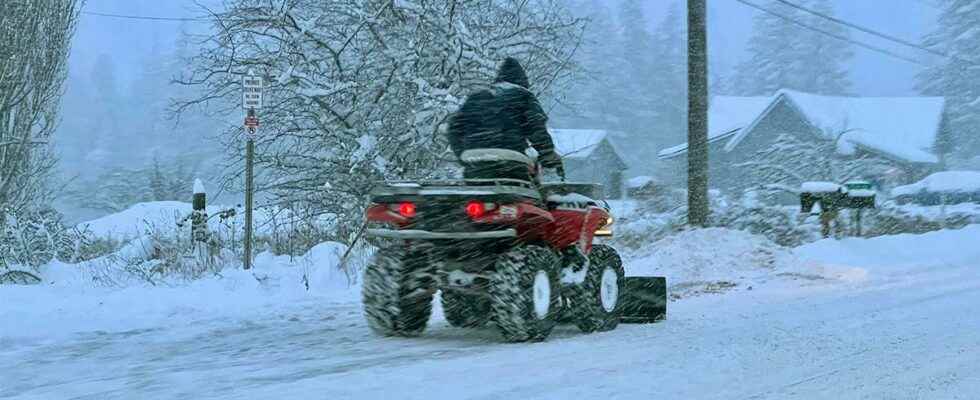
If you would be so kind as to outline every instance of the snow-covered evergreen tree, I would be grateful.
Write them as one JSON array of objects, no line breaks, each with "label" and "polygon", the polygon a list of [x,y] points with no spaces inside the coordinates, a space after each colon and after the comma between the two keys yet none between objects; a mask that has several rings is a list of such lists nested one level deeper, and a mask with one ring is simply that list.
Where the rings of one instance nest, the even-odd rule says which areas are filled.
[{"label": "snow-covered evergreen tree", "polygon": [[575,61],[578,69],[571,87],[561,98],[559,106],[554,109],[551,115],[551,120],[557,127],[576,128],[594,128],[617,129],[622,119],[620,112],[622,108],[618,97],[622,92],[622,60],[617,48],[610,43],[618,43],[619,35],[615,19],[606,2],[591,0],[579,0],[571,3],[570,9],[574,16],[588,20],[583,32],[581,45],[575,54]]},{"label": "snow-covered evergreen tree", "polygon": [[621,129],[635,135],[650,134],[639,130],[646,130],[651,126],[656,114],[654,100],[656,87],[654,77],[657,73],[654,69],[654,40],[649,29],[649,24],[642,6],[643,0],[625,0],[620,4],[619,17],[619,25],[621,29],[620,56],[623,62],[621,73],[624,80],[621,93],[617,93],[625,106],[622,111],[623,123]]},{"label": "snow-covered evergreen tree", "polygon": [[975,134],[980,128],[980,3],[972,0],[939,0],[941,11],[934,31],[925,36],[923,45],[952,57],[939,60],[937,64],[925,70],[919,75],[917,88],[924,94],[945,97],[947,101],[947,118],[948,140],[947,147],[953,150],[957,158],[966,159],[980,155],[980,135]]},{"label": "snow-covered evergreen tree", "polygon": [[583,71],[561,105],[552,116],[556,127],[573,128],[599,128],[614,131],[613,142],[630,144],[620,147],[621,155],[627,159],[632,173],[654,175],[663,171],[659,163],[649,157],[663,148],[686,140],[687,74],[685,16],[679,2],[667,3],[667,14],[652,29],[645,12],[649,8],[647,2],[633,0],[622,2],[610,2],[599,0],[579,0],[572,3],[572,12],[588,20],[582,45],[575,58]]},{"label": "snow-covered evergreen tree", "polygon": [[[824,95],[841,95],[849,93],[851,85],[848,75],[848,64],[854,55],[850,44],[767,13],[759,13],[755,18],[753,28],[745,59],[736,67],[726,91],[733,95],[754,96],[768,96],[780,89],[792,89]],[[776,1],[770,1],[765,7],[782,15],[816,28],[844,37],[850,36],[846,28]],[[802,6],[829,15],[835,14],[830,0],[803,0],[796,2]]]},{"label": "snow-covered evergreen tree", "polygon": [[116,76],[115,63],[109,54],[99,54],[90,72],[89,79],[93,88],[92,99],[99,107],[92,107],[92,103],[86,104],[86,110],[77,110],[84,113],[78,116],[86,120],[83,131],[69,133],[87,138],[83,160],[89,165],[97,165],[103,168],[110,160],[110,155],[123,153],[122,149],[127,149],[122,138],[124,133],[121,128],[121,117],[126,112],[120,108],[130,103],[124,102],[121,97],[121,90]]},{"label": "snow-covered evergreen tree", "polygon": [[657,144],[658,150],[667,146],[686,141],[687,123],[687,62],[685,16],[679,2],[675,1],[668,6],[667,13],[657,26],[653,35],[653,65],[650,74],[653,80],[652,100],[655,113],[655,131],[647,133],[653,136],[652,141]]}]

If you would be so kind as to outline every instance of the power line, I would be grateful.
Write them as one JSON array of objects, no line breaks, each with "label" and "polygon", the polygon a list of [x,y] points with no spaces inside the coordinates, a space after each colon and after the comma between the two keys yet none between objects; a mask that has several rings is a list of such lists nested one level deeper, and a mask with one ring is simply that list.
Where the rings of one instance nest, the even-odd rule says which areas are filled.
[{"label": "power line", "polygon": [[886,49],[871,45],[851,39],[845,36],[830,32],[796,20],[745,0],[734,0],[750,7],[808,29],[825,35],[857,46],[869,50],[876,52],[901,60],[919,65],[928,67],[929,65],[909,57],[904,56]]},{"label": "power line", "polygon": [[775,0],[785,5],[816,16],[859,31],[906,46],[920,50],[942,57],[955,59],[962,62],[973,64],[973,61],[968,60],[933,49],[884,33],[849,22],[793,3],[787,0]]},{"label": "power line", "polygon": [[82,11],[82,14],[105,17],[125,19],[141,20],[164,21],[191,22],[198,22],[207,21],[207,18],[179,17],[165,17],[149,16],[129,15],[105,13],[88,11]]}]

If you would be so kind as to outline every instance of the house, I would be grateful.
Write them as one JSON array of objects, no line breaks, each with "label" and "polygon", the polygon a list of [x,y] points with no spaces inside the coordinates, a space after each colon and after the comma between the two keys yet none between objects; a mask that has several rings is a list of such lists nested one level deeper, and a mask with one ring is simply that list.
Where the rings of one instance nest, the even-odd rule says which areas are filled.
[{"label": "house", "polygon": [[[890,167],[880,176],[869,176],[863,178],[876,180],[880,185],[891,186],[914,182],[933,172],[943,169],[943,140],[945,133],[945,100],[940,97],[841,97],[817,95],[789,90],[781,90],[771,97],[748,97],[716,96],[709,103],[709,180],[712,187],[730,190],[742,189],[740,176],[746,172],[735,166],[752,160],[760,150],[771,149],[780,135],[790,135],[804,141],[836,141],[836,152],[843,157],[874,156]],[[659,151],[658,158],[671,161],[671,169],[676,171],[672,185],[683,185],[686,179],[686,161],[687,143]]]},{"label": "house", "polygon": [[604,130],[588,129],[550,129],[556,151],[563,159],[568,181],[597,183],[603,185],[604,197],[612,199],[622,198],[623,193],[623,183],[624,175],[627,165],[610,140],[608,132]]}]

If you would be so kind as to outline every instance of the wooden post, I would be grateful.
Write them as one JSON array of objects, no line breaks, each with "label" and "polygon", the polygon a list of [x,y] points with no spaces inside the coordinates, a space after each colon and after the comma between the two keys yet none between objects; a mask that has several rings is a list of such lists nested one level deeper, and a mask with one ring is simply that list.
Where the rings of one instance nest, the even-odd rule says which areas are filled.
[{"label": "wooden post", "polygon": [[688,224],[703,227],[707,225],[710,212],[708,193],[708,134],[707,130],[708,96],[706,18],[706,0],[688,0],[688,164]]},{"label": "wooden post", "polygon": [[193,206],[192,219],[192,227],[191,231],[192,235],[192,241],[199,242],[204,242],[208,241],[206,203],[206,194],[203,184],[199,179],[195,179],[193,190],[193,198],[192,202]]},{"label": "wooden post", "polygon": [[856,211],[855,219],[856,225],[856,236],[861,238],[862,234],[862,215],[863,209],[859,207]]}]

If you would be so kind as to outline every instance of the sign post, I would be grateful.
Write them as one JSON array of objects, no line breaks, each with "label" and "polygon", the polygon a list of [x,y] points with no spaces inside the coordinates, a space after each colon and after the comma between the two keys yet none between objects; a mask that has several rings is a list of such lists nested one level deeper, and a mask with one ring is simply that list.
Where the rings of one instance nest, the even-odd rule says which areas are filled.
[{"label": "sign post", "polygon": [[243,107],[246,111],[244,125],[246,129],[246,133],[245,212],[244,263],[243,267],[246,271],[252,267],[253,217],[254,188],[253,175],[254,140],[259,125],[259,121],[256,110],[262,108],[263,92],[263,82],[261,77],[255,76],[251,68],[243,79]]}]

